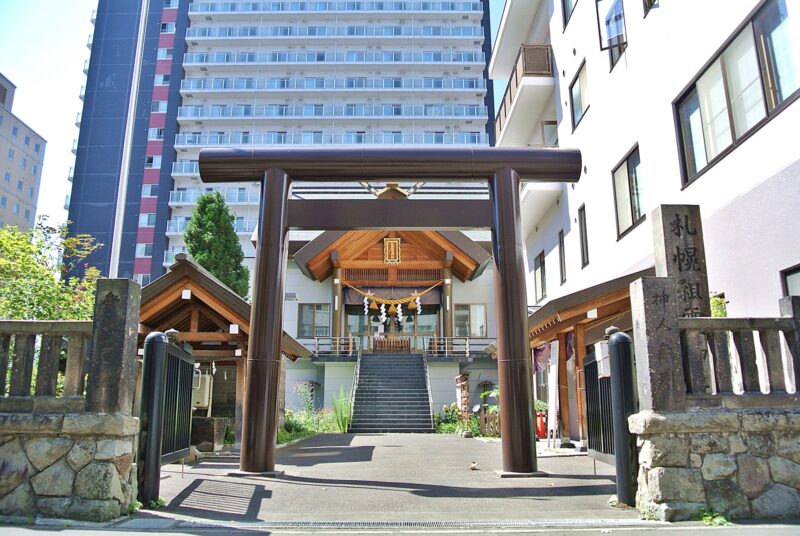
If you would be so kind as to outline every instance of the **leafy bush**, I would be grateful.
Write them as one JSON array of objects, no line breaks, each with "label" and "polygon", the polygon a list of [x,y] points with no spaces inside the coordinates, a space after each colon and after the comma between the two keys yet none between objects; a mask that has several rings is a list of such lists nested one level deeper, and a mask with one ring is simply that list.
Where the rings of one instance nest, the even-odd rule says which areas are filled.
[{"label": "leafy bush", "polygon": [[314,389],[315,385],[310,382],[302,382],[295,385],[293,388],[300,401],[304,411],[310,414],[315,412],[314,393]]},{"label": "leafy bush", "polygon": [[338,395],[333,395],[333,407],[338,429],[341,433],[346,433],[348,430],[350,422],[350,393],[345,394],[342,386],[340,384]]},{"label": "leafy bush", "polygon": [[487,411],[490,413],[499,413],[499,386],[495,386],[491,391],[485,391],[480,394],[480,398],[486,403],[488,398],[493,398],[496,402],[492,404],[487,404]]},{"label": "leafy bush", "polygon": [[548,410],[548,406],[547,402],[540,400],[534,400],[534,409],[535,413],[546,413]]}]

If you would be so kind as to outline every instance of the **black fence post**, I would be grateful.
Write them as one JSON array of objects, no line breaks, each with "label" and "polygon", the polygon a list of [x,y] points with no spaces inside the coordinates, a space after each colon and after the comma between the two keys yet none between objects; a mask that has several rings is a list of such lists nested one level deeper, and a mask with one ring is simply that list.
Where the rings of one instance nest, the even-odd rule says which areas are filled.
[{"label": "black fence post", "polygon": [[162,441],[162,423],[164,407],[167,351],[167,337],[162,332],[152,332],[145,338],[144,347],[140,422],[141,428],[137,461],[138,500],[145,505],[159,497]]},{"label": "black fence post", "polygon": [[630,506],[635,506],[635,482],[633,470],[633,457],[636,451],[633,437],[628,428],[627,419],[633,412],[632,344],[631,337],[612,326],[607,329],[611,376],[612,414],[617,496],[618,502]]}]

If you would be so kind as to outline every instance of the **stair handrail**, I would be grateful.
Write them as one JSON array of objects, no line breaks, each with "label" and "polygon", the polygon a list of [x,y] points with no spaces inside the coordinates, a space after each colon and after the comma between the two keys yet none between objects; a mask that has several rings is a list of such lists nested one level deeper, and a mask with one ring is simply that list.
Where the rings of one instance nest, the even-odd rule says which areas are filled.
[{"label": "stair handrail", "polygon": [[427,358],[425,354],[422,355],[423,363],[425,368],[426,380],[426,384],[428,396],[430,413],[431,425],[433,428],[434,421],[433,417],[433,413],[434,409],[432,399],[430,377],[429,368]]},{"label": "stair handrail", "polygon": [[[351,391],[350,402],[350,417],[348,425],[348,428],[352,427],[352,424],[354,412],[355,396],[358,383],[360,375],[360,365],[362,356],[360,346],[357,349],[357,359],[353,374],[353,382]],[[350,344],[355,344],[355,341],[351,340]],[[355,339],[355,337],[351,337],[351,339]]]}]

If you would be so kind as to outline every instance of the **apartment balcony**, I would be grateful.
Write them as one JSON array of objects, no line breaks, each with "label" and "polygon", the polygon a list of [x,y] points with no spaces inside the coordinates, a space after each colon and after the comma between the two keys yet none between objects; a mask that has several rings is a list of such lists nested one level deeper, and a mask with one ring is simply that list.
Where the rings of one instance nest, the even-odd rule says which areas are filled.
[{"label": "apartment balcony", "polygon": [[83,73],[86,75],[88,75],[89,68],[90,64],[90,60],[88,59],[86,59],[83,66]]},{"label": "apartment balcony", "polygon": [[[257,226],[257,220],[250,220],[236,219],[234,222],[234,229],[237,234],[244,235],[251,235]],[[185,230],[189,220],[187,219],[171,219],[167,221],[166,232],[167,235],[182,235]]]},{"label": "apartment balcony", "polygon": [[64,210],[69,210],[70,205],[71,197],[68,193],[65,198],[64,206]]},{"label": "apartment balcony", "polygon": [[78,112],[76,116],[75,122],[75,126],[78,127],[82,126],[81,125],[82,116],[82,112]]},{"label": "apartment balcony", "polygon": [[78,140],[74,138],[71,151],[75,155],[77,154],[78,146]]},{"label": "apartment balcony", "polygon": [[[230,205],[253,205],[258,206],[260,197],[260,192],[254,189],[230,188],[217,188],[212,190],[221,193],[225,199],[226,203]],[[169,201],[169,205],[176,208],[187,206],[195,205],[200,196],[209,192],[205,190],[179,190],[170,192]]]},{"label": "apartment balcony", "polygon": [[190,17],[199,21],[203,15],[207,21],[210,15],[220,15],[230,19],[248,19],[254,15],[282,13],[293,14],[297,13],[320,14],[329,13],[333,14],[342,13],[352,14],[359,13],[380,15],[381,14],[446,13],[483,13],[482,3],[478,1],[463,1],[459,2],[447,1],[438,2],[422,1],[265,1],[261,2],[192,2],[189,7]]},{"label": "apartment balcony", "polygon": [[79,92],[79,98],[82,102],[84,100],[86,91],[86,86],[84,85],[82,85]]},{"label": "apartment balcony", "polygon": [[98,10],[94,9],[91,14],[90,18],[90,22],[93,24],[97,23],[96,22],[97,11]]},{"label": "apartment balcony", "polygon": [[280,105],[235,105],[183,106],[178,109],[178,119],[194,123],[198,121],[232,120],[273,119],[296,118],[311,119],[315,118],[324,119],[336,118],[343,119],[381,118],[396,119],[488,119],[488,108],[482,105],[398,105],[388,104],[382,105],[352,104],[350,105],[302,105],[298,106]]},{"label": "apartment balcony", "polygon": [[550,45],[523,44],[520,49],[495,121],[496,146],[524,146],[528,144],[534,128],[538,128],[538,121],[547,105],[551,102],[554,94],[555,80],[552,69],[552,53]]},{"label": "apartment balcony", "polygon": [[173,162],[172,169],[172,175],[182,175],[199,176],[199,161],[177,161]]},{"label": "apartment balcony", "polygon": [[67,178],[70,183],[74,182],[73,181],[74,175],[74,167],[70,167]]},{"label": "apartment balcony", "polygon": [[89,34],[86,45],[89,50],[91,50],[93,42],[93,34]]},{"label": "apartment balcony", "polygon": [[182,253],[186,253],[186,247],[174,247],[164,251],[163,266],[167,267],[171,265],[175,262],[175,255]]},{"label": "apartment balcony", "polygon": [[201,69],[213,66],[216,73],[223,69],[236,69],[244,66],[270,68],[282,71],[292,66],[321,65],[341,65],[369,67],[374,65],[387,66],[413,65],[415,67],[430,67],[437,69],[452,65],[467,66],[483,69],[485,58],[484,52],[467,51],[447,52],[429,52],[373,51],[366,50],[345,52],[321,51],[302,52],[286,51],[264,52],[191,52],[184,54],[183,67],[188,72],[195,68]]},{"label": "apartment balcony", "polygon": [[474,93],[478,96],[483,96],[486,92],[486,81],[481,77],[428,77],[420,78],[398,77],[359,77],[325,78],[315,77],[301,78],[275,77],[258,79],[250,78],[189,78],[181,81],[181,94],[185,97],[193,97],[195,93],[202,94],[222,94],[231,96],[246,95],[264,91],[282,93],[295,91],[310,92],[345,92],[349,95],[360,92],[371,94],[377,91],[384,92],[403,92],[409,90],[420,90],[443,93]]},{"label": "apartment balcony", "polygon": [[398,132],[385,132],[369,133],[360,131],[341,134],[332,134],[319,131],[311,131],[292,133],[278,131],[252,134],[247,133],[207,134],[183,133],[176,136],[175,145],[176,149],[183,150],[208,146],[271,145],[432,145],[472,145],[483,146],[488,145],[488,136],[483,132],[460,132],[456,133],[432,132],[409,134]]},{"label": "apartment balcony", "polygon": [[274,40],[281,43],[301,42],[305,44],[317,43],[322,44],[349,41],[356,43],[367,40],[371,43],[389,43],[410,38],[420,39],[420,43],[452,42],[461,39],[465,40],[470,44],[482,44],[485,36],[483,27],[477,26],[427,26],[418,25],[376,26],[372,25],[354,26],[295,26],[202,27],[187,28],[186,40],[194,46],[201,44],[205,46],[232,44],[239,46],[245,43]]}]

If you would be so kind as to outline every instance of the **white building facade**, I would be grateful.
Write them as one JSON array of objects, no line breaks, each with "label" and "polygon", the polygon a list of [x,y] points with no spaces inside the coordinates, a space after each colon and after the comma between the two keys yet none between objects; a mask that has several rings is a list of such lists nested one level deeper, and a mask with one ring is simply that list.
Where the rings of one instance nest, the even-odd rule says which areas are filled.
[{"label": "white building facade", "polygon": [[549,301],[652,266],[652,231],[648,215],[657,204],[698,204],[702,211],[710,289],[726,296],[729,316],[777,316],[779,297],[799,293],[800,246],[795,231],[800,205],[800,164],[796,128],[800,115],[800,3],[794,0],[734,0],[723,3],[649,0],[584,1],[568,0],[506,0],[489,72],[494,81],[510,81],[496,119],[497,146],[554,145],[582,150],[584,169],[578,184],[538,187],[523,215],[529,271],[529,304],[544,305]]}]

